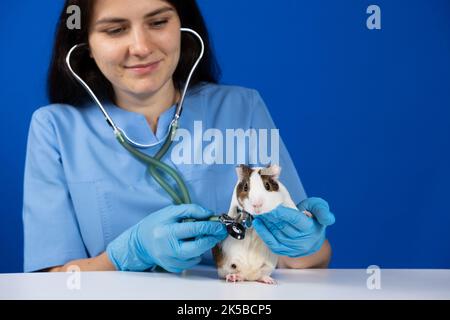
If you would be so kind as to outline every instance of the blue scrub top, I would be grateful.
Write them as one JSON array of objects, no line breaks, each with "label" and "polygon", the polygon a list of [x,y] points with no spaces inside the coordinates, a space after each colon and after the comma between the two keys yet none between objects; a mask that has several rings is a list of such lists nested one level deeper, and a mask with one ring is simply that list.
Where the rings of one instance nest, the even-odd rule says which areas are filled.
[{"label": "blue scrub top", "polygon": [[[24,200],[23,211],[24,233],[24,271],[28,272],[65,264],[69,261],[97,256],[103,252],[108,244],[124,231],[148,215],[172,203],[171,199],[146,171],[146,166],[134,158],[118,142],[97,106],[92,104],[77,108],[69,105],[53,104],[36,110],[32,117],[29,131],[24,179]],[[225,140],[225,129],[272,129],[276,128],[264,103],[257,91],[245,88],[203,83],[188,90],[179,126],[194,133],[194,121],[202,121],[203,132],[210,128],[220,129]],[[163,161],[178,170],[186,182],[192,201],[219,214],[228,211],[232,195],[237,179],[235,168],[237,164],[173,164],[170,149]],[[109,103],[105,105],[115,123],[138,143],[148,144],[164,140],[175,111],[175,105],[159,116],[156,134],[153,133],[145,117],[138,113],[130,112]],[[280,179],[290,192],[292,198],[296,204],[307,197],[293,163],[281,140],[279,162],[282,168]],[[200,139],[192,139],[192,153],[195,147],[202,151],[207,144]],[[161,144],[139,150],[152,156],[160,149]],[[206,252],[203,257],[203,263],[212,263],[211,252]]]}]

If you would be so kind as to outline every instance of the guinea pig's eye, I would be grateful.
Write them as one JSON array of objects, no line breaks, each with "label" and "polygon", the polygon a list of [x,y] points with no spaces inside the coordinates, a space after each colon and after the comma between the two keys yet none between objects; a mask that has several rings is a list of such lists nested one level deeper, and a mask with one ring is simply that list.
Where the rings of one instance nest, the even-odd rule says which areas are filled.
[{"label": "guinea pig's eye", "polygon": [[238,268],[237,267],[236,264],[231,264],[231,268],[234,269]]},{"label": "guinea pig's eye", "polygon": [[248,192],[248,185],[249,184],[245,183],[243,188],[244,192]]},{"label": "guinea pig's eye", "polygon": [[271,188],[269,183],[267,181],[265,184],[265,189],[268,191],[270,191]]}]

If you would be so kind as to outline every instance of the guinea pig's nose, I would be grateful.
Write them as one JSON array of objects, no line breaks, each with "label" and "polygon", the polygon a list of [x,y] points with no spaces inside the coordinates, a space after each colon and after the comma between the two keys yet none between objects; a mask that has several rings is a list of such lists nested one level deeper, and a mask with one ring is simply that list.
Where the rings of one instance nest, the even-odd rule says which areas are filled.
[{"label": "guinea pig's nose", "polygon": [[258,200],[253,202],[252,205],[255,209],[259,209],[261,208],[263,204],[263,200],[262,199],[258,199]]}]

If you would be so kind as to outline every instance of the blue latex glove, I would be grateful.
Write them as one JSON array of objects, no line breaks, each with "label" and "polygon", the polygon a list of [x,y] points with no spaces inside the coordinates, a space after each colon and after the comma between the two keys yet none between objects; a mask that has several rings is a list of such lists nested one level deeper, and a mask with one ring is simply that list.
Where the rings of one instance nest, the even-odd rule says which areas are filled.
[{"label": "blue latex glove", "polygon": [[201,255],[212,248],[219,242],[226,238],[227,234],[225,226],[219,222],[206,221],[180,222],[184,219],[193,218],[198,220],[209,218],[214,213],[197,205],[191,204],[187,205],[169,206],[149,215],[140,222],[123,233],[108,245],[106,251],[110,260],[118,270],[142,271],[159,265],[167,271],[177,273],[197,265],[201,260]]},{"label": "blue latex glove", "polygon": [[327,226],[332,225],[335,221],[335,217],[330,211],[327,202],[320,198],[307,198],[298,205],[298,209],[302,211],[306,210],[312,213],[315,218],[310,218],[304,214],[294,209],[280,206],[269,212],[264,214],[255,216],[253,223],[254,228],[260,237],[273,252],[279,255],[294,257],[301,257],[310,255],[318,251],[321,247],[325,240],[325,230]]}]

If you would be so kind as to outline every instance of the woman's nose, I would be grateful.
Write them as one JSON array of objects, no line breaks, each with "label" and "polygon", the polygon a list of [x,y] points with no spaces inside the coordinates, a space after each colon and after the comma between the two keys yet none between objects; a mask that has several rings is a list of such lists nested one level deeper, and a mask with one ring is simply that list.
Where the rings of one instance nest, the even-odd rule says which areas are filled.
[{"label": "woman's nose", "polygon": [[133,55],[141,57],[146,56],[152,53],[153,47],[151,43],[150,35],[143,30],[139,29],[137,29],[132,33],[132,37],[129,49],[131,55]]}]

